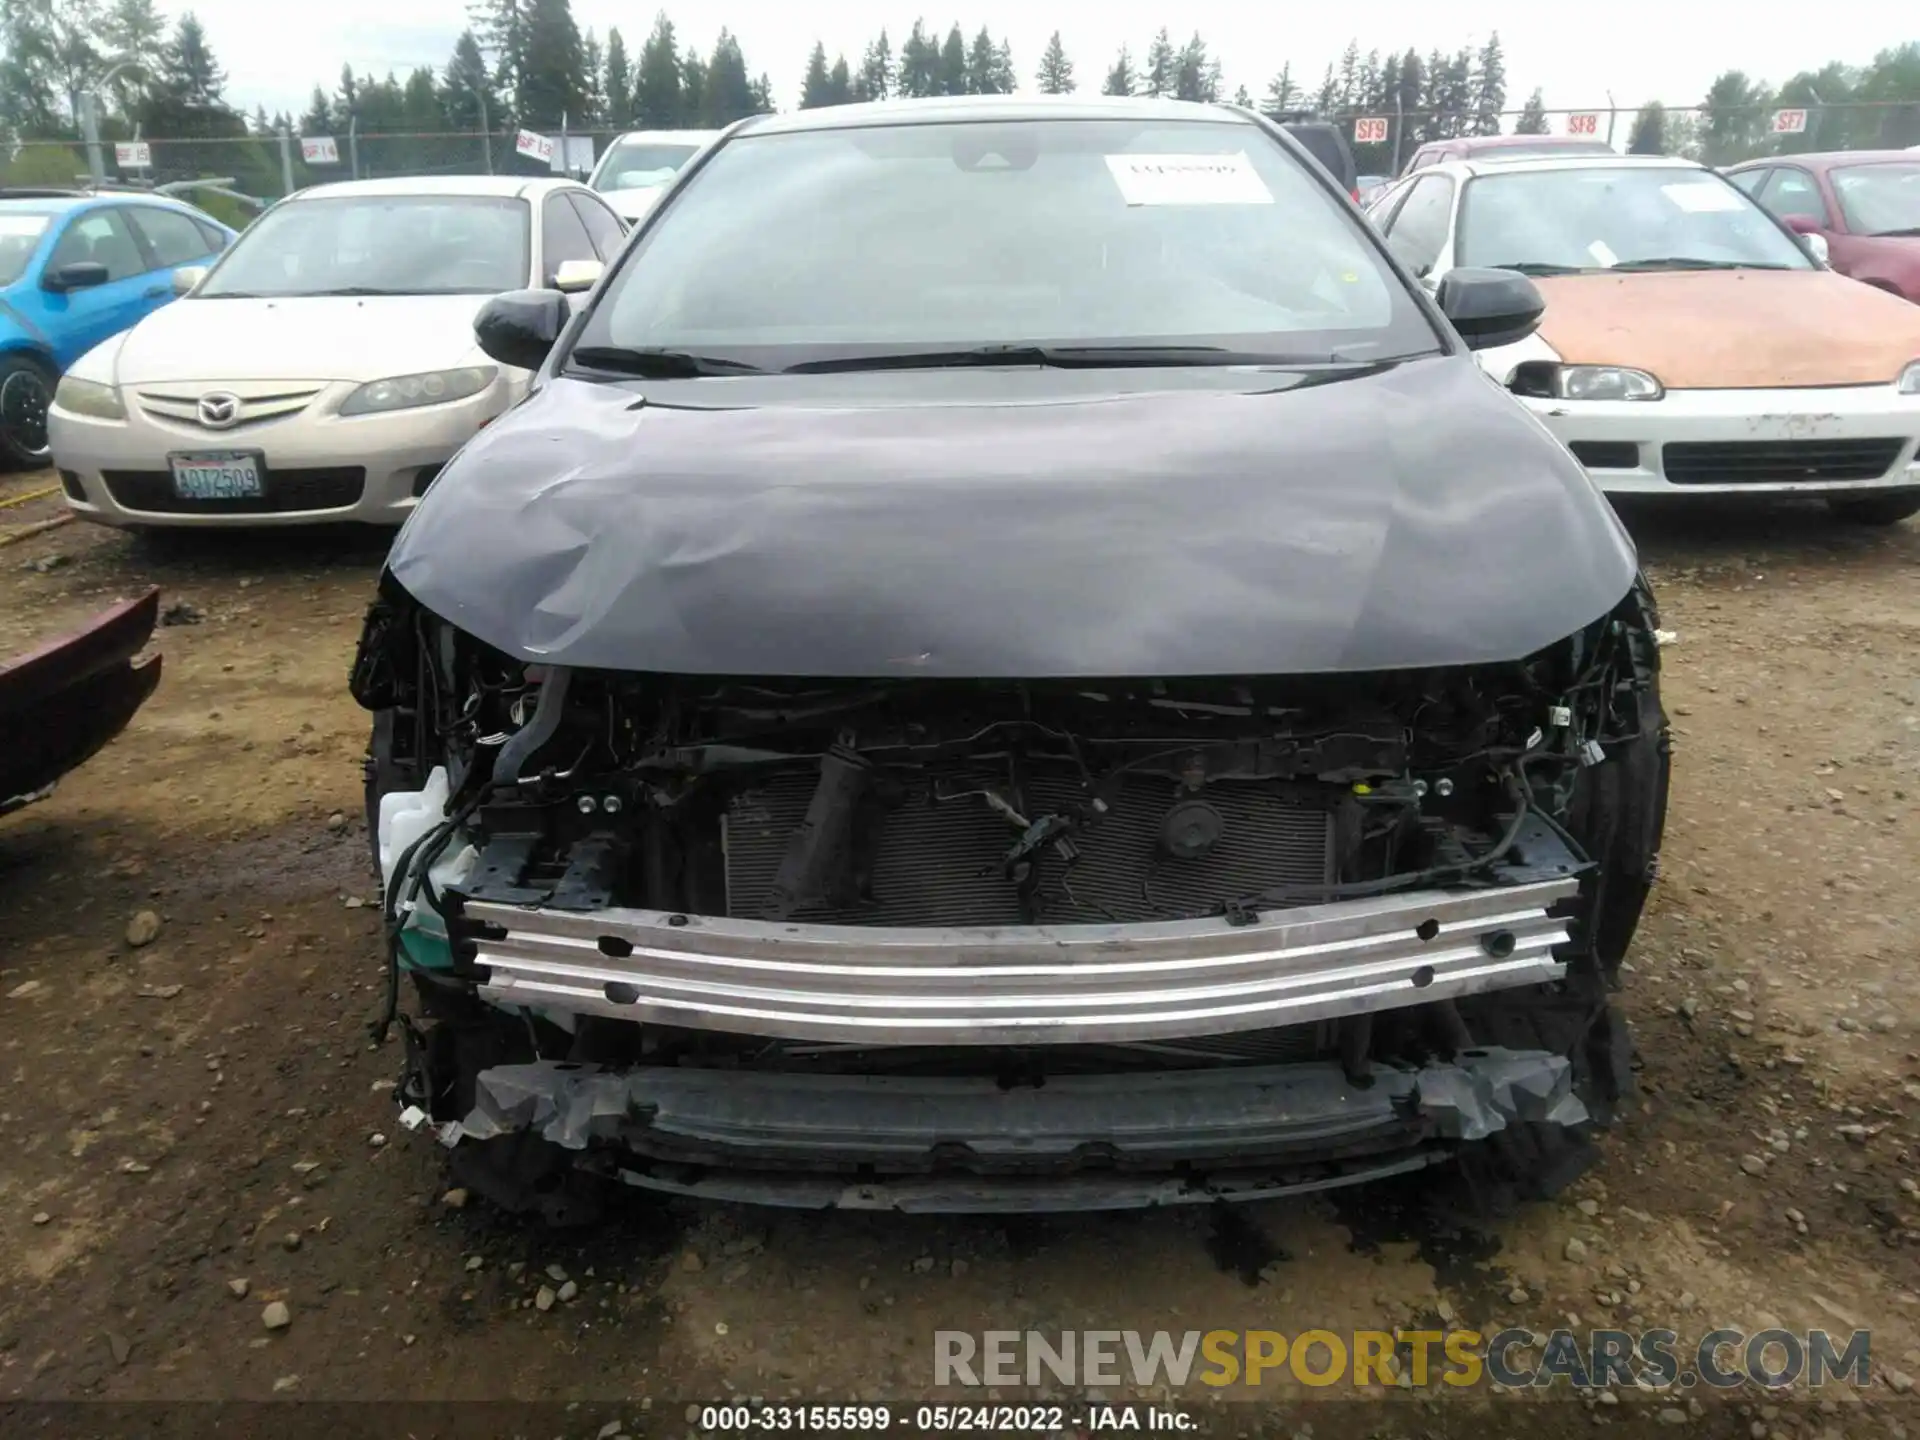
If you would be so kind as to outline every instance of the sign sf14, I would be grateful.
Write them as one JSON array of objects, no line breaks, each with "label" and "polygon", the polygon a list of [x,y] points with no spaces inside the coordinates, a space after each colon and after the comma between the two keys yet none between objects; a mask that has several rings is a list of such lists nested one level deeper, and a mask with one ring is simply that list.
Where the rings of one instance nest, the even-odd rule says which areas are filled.
[{"label": "sign sf14", "polygon": [[302,160],[308,164],[337,164],[339,160],[337,141],[332,136],[321,136],[315,137],[301,136],[300,141]]}]

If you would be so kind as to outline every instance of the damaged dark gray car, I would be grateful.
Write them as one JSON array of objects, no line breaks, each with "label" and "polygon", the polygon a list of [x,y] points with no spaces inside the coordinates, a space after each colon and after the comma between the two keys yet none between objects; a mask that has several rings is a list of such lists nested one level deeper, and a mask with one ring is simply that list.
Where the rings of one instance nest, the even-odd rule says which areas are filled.
[{"label": "damaged dark gray car", "polygon": [[567,1218],[595,1173],[660,1191],[804,1206],[963,1210],[1104,1207],[1254,1198],[1348,1184],[1467,1155],[1492,1180],[1551,1189],[1628,1091],[1630,1045],[1611,993],[1654,875],[1669,778],[1653,606],[1624,531],[1576,461],[1474,366],[1469,346],[1512,342],[1538,322],[1539,294],[1513,273],[1453,271],[1429,299],[1307,156],[1264,118],[1222,106],[1001,98],[823,110],[745,121],[680,176],[577,317],[557,292],[499,298],[477,328],[500,362],[540,368],[533,394],[461,451],[399,536],[355,664],[354,695],[374,716],[367,793],[385,880],[395,1009],[406,1009],[405,1120],[449,1145],[462,1178],[506,1205]]}]

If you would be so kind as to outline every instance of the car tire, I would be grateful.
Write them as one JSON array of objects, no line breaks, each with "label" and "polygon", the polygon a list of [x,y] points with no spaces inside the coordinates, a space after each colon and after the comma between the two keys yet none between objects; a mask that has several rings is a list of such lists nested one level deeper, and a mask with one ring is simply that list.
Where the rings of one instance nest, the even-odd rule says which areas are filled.
[{"label": "car tire", "polygon": [[0,355],[0,462],[14,468],[37,468],[48,463],[50,455],[46,432],[46,411],[52,400],[56,379],[51,369],[35,357],[23,354]]},{"label": "car tire", "polygon": [[1898,523],[1920,512],[1920,489],[1902,489],[1865,496],[1827,499],[1828,508],[1836,518],[1849,523],[1874,526],[1886,526]]}]

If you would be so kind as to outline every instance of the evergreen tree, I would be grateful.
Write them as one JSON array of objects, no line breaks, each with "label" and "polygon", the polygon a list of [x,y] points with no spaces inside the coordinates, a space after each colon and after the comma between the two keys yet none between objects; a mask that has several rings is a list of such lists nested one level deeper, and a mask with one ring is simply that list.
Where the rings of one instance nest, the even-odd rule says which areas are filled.
[{"label": "evergreen tree", "polygon": [[696,49],[690,44],[681,60],[681,102],[680,111],[683,123],[691,127],[702,124],[702,117],[708,108],[707,93],[709,82],[708,66]]},{"label": "evergreen tree", "polygon": [[1628,147],[1629,154],[1644,155],[1660,155],[1665,153],[1665,107],[1661,102],[1653,101],[1642,107],[1636,115],[1631,131]]},{"label": "evergreen tree", "polygon": [[1267,111],[1282,112],[1294,109],[1301,96],[1291,76],[1290,62],[1283,62],[1283,66],[1270,82],[1262,104]]},{"label": "evergreen tree", "polygon": [[1002,39],[995,48],[992,66],[989,73],[992,94],[1012,94],[1018,88],[1018,78],[1009,41]]},{"label": "evergreen tree", "polygon": [[892,53],[886,30],[882,29],[877,39],[868,45],[863,55],[859,73],[854,82],[854,92],[857,99],[877,101],[888,99],[893,92],[894,78]]},{"label": "evergreen tree", "polygon": [[1506,82],[1503,52],[1497,31],[1492,33],[1478,54],[1472,72],[1472,133],[1478,135],[1499,135],[1501,128],[1501,117],[1506,103]]},{"label": "evergreen tree", "polygon": [[776,108],[774,101],[770,79],[764,71],[752,85],[753,113],[760,114],[770,114],[775,112]]},{"label": "evergreen tree", "polygon": [[633,112],[637,126],[644,129],[671,128],[681,125],[685,117],[681,91],[680,60],[673,24],[664,12],[660,12],[639,55],[633,89]]},{"label": "evergreen tree", "polygon": [[1158,98],[1172,93],[1177,81],[1178,58],[1171,44],[1168,31],[1163,27],[1150,44],[1141,89],[1149,97]]},{"label": "evergreen tree", "polygon": [[1251,110],[1254,102],[1244,83],[1237,85],[1232,101],[1235,106]]},{"label": "evergreen tree", "polygon": [[495,129],[505,128],[503,110],[493,85],[492,77],[474,31],[468,30],[460,34],[442,77],[441,88],[442,105],[450,126],[459,131],[475,132],[481,130],[483,113],[487,125]]},{"label": "evergreen tree", "polygon": [[938,47],[925,32],[920,21],[916,19],[906,40],[901,47],[895,94],[906,97],[923,97],[940,93],[940,57]]},{"label": "evergreen tree", "polygon": [[587,107],[585,60],[580,36],[571,13],[570,0],[528,0],[525,17],[525,44],[515,96],[515,109],[525,127],[544,133],[558,131],[564,121],[571,128],[579,126]]},{"label": "evergreen tree", "polygon": [[967,93],[967,56],[966,43],[957,23],[952,26],[939,52],[937,94],[958,95]]},{"label": "evergreen tree", "polygon": [[803,80],[799,105],[801,109],[817,108],[831,103],[829,91],[829,76],[823,42],[816,41],[808,61]]},{"label": "evergreen tree", "polygon": [[237,137],[245,133],[245,122],[224,103],[226,76],[215,57],[202,26],[193,12],[184,12],[180,18],[162,56],[159,75],[145,93],[138,118],[148,134],[169,139]]},{"label": "evergreen tree", "polygon": [[602,87],[608,124],[616,129],[627,129],[632,119],[632,91],[633,79],[624,40],[617,28],[610,28],[606,46]]},{"label": "evergreen tree", "polygon": [[1104,82],[1102,93],[1109,96],[1130,96],[1136,93],[1139,81],[1131,59],[1129,49],[1123,44]]},{"label": "evergreen tree", "polygon": [[702,125],[716,129],[758,112],[758,96],[749,78],[741,50],[736,39],[723,27],[707,66],[702,111],[694,118]]},{"label": "evergreen tree", "polygon": [[62,129],[62,111],[65,99],[53,83],[51,59],[52,43],[46,15],[34,6],[10,3],[0,4],[0,140],[11,138],[51,138]]},{"label": "evergreen tree", "polygon": [[1536,88],[1525,102],[1515,127],[1515,134],[1536,135],[1548,133],[1547,118],[1541,89]]},{"label": "evergreen tree", "polygon": [[608,124],[607,110],[603,88],[604,78],[604,59],[600,45],[593,30],[589,29],[581,45],[581,114],[579,118],[569,117],[570,123],[583,128],[598,128]]},{"label": "evergreen tree", "polygon": [[1176,98],[1189,101],[1210,102],[1217,100],[1220,82],[1220,65],[1208,55],[1206,44],[1196,31],[1182,49],[1176,61],[1174,91]]},{"label": "evergreen tree", "polygon": [[313,89],[308,109],[298,122],[298,133],[303,136],[323,136],[333,134],[333,117],[331,104],[326,94],[317,84]]},{"label": "evergreen tree", "polygon": [[975,94],[996,93],[991,89],[995,62],[995,47],[988,29],[983,26],[974,38],[968,52],[966,62],[966,93]]},{"label": "evergreen tree", "polygon": [[1330,114],[1337,108],[1339,101],[1339,91],[1333,65],[1329,63],[1313,107],[1319,114]]},{"label": "evergreen tree", "polygon": [[835,63],[828,74],[828,105],[842,105],[851,103],[854,97],[850,67],[844,55],[837,55]]},{"label": "evergreen tree", "polygon": [[1052,34],[1043,55],[1036,77],[1040,93],[1057,96],[1075,91],[1072,63],[1065,53],[1060,33],[1057,29]]},{"label": "evergreen tree", "polygon": [[1336,103],[1341,110],[1352,110],[1358,99],[1358,88],[1360,55],[1357,40],[1350,40],[1340,59],[1336,93]]},{"label": "evergreen tree", "polygon": [[1716,77],[1701,108],[1703,120],[1701,138],[1703,157],[1709,165],[1724,165],[1764,152],[1770,137],[1769,116],[1775,99],[1766,84],[1752,80],[1743,72],[1734,69]]},{"label": "evergreen tree", "polygon": [[359,113],[360,84],[350,64],[343,64],[339,85],[332,102],[333,129],[336,133],[345,134],[350,130]]},{"label": "evergreen tree", "polygon": [[139,67],[123,70],[113,78],[111,99],[121,114],[130,114],[138,98],[153,83],[159,72],[166,48],[166,21],[153,0],[116,0],[99,23],[103,53],[113,57],[113,63],[133,59]]}]

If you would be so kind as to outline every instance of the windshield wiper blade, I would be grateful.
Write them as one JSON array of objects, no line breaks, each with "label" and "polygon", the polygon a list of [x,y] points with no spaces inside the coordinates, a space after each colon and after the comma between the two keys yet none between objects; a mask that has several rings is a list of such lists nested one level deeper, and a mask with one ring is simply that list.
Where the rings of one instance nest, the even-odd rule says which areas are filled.
[{"label": "windshield wiper blade", "polygon": [[1054,346],[1007,342],[953,350],[930,350],[846,356],[794,364],[785,373],[818,373],[1034,365],[1055,368],[1147,368],[1169,366],[1245,366],[1328,365],[1345,363],[1341,357],[1327,354],[1295,355],[1232,351],[1224,347],[1199,345],[1135,346]]},{"label": "windshield wiper blade", "polygon": [[647,378],[688,378],[765,373],[761,367],[731,358],[657,347],[580,346],[571,352],[570,360],[588,368]]},{"label": "windshield wiper blade", "polygon": [[[382,297],[412,294],[416,292],[369,286],[345,286],[305,292],[301,292],[302,296],[321,297]],[[301,298],[298,296],[290,296],[286,298]]]},{"label": "windshield wiper blade", "polygon": [[1499,264],[1489,267],[1514,271],[1520,274],[1530,276],[1548,276],[1593,273],[1594,267],[1586,267],[1545,262],[1519,262],[1517,263]]},{"label": "windshield wiper blade", "polygon": [[1621,261],[1607,268],[1619,272],[1666,270],[1784,270],[1792,267],[1781,264],[1741,261],[1705,259],[1697,257],[1657,257]]},{"label": "windshield wiper blade", "polygon": [[1903,237],[1913,237],[1920,236],[1920,226],[1909,227],[1869,232],[1870,238]]}]

